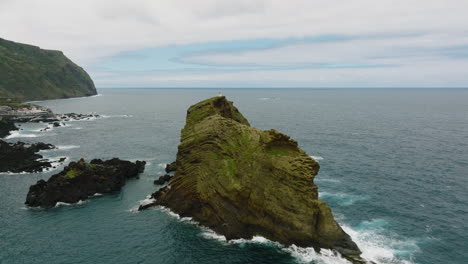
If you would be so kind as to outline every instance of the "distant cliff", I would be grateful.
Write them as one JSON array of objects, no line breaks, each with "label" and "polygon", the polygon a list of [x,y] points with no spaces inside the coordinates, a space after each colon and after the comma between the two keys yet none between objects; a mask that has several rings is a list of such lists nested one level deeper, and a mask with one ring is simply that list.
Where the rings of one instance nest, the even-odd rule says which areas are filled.
[{"label": "distant cliff", "polygon": [[97,94],[93,81],[85,71],[66,57],[61,51],[45,50],[35,46],[18,43],[10,41],[0,38],[0,97],[17,98],[23,100],[41,100],[88,96]]}]

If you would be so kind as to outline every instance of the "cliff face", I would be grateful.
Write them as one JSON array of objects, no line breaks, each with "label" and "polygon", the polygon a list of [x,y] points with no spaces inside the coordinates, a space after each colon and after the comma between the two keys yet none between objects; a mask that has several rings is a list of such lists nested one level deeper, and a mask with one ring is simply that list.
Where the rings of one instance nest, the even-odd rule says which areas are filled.
[{"label": "cliff face", "polygon": [[312,182],[319,169],[319,164],[298,147],[297,142],[289,137],[274,130],[264,131],[251,127],[248,122],[225,97],[216,97],[201,102],[191,107],[187,113],[186,124],[182,131],[176,162],[176,172],[169,185],[153,194],[157,204],[166,206],[183,216],[191,216],[202,224],[224,235],[229,239],[250,238],[256,234],[286,245],[294,244],[299,246],[336,249],[348,258],[358,262],[360,253],[358,247],[334,220],[331,210],[325,202],[318,200],[317,186]]},{"label": "cliff face", "polygon": [[23,100],[40,100],[88,96],[97,94],[94,84],[88,74],[80,67],[75,64],[65,56],[61,51],[45,50],[35,46],[17,43],[0,38],[0,97],[17,98]]}]

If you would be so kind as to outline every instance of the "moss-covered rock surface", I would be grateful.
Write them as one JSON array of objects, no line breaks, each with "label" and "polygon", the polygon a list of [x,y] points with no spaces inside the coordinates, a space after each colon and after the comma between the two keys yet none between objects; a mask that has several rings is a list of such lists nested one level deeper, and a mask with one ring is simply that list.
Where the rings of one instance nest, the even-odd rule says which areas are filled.
[{"label": "moss-covered rock surface", "polygon": [[30,187],[25,204],[29,206],[49,208],[55,206],[58,202],[69,203],[75,203],[86,200],[91,196],[97,193],[108,193],[120,190],[125,184],[127,179],[137,177],[139,173],[143,172],[145,167],[146,162],[142,161],[131,162],[114,158],[114,159],[103,161],[99,159],[95,159],[88,163],[82,159],[77,162],[72,162],[61,172],[52,176],[48,181],[40,180],[35,184]]},{"label": "moss-covered rock surface", "polygon": [[276,130],[263,131],[250,126],[246,118],[223,96],[205,100],[190,107],[187,113],[186,124],[181,133],[181,140],[178,150],[175,175],[170,181],[170,185],[159,190],[152,195],[156,200],[155,204],[166,206],[183,216],[190,216],[202,224],[224,235],[229,239],[248,238],[258,235],[286,245],[296,244],[297,246],[334,249],[355,262],[361,261],[359,248],[334,220],[331,210],[325,202],[318,200],[317,187],[313,181],[319,169],[319,164],[302,150],[298,146],[297,142]]}]

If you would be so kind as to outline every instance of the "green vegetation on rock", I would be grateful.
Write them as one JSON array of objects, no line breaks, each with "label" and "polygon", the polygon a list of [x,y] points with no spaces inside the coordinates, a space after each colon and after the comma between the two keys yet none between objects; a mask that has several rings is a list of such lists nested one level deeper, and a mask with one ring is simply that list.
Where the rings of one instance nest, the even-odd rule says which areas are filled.
[{"label": "green vegetation on rock", "polygon": [[97,94],[93,81],[85,71],[70,60],[60,51],[48,50],[41,49],[35,46],[13,42],[0,38],[0,98],[17,98],[21,100],[40,100],[88,96]]},{"label": "green vegetation on rock", "polygon": [[297,142],[275,130],[264,131],[251,127],[249,123],[233,104],[224,97],[215,97],[203,101],[190,107],[187,112],[186,125],[182,131],[180,144],[178,148],[176,173],[170,182],[170,187],[166,187],[153,194],[157,204],[166,206],[183,216],[190,216],[202,224],[224,235],[229,239],[248,238],[259,235],[286,245],[294,244],[298,246],[335,249],[354,262],[362,261],[358,247],[334,220],[331,210],[325,202],[318,200],[317,186],[312,182],[319,169],[319,164],[302,150],[298,146]]}]

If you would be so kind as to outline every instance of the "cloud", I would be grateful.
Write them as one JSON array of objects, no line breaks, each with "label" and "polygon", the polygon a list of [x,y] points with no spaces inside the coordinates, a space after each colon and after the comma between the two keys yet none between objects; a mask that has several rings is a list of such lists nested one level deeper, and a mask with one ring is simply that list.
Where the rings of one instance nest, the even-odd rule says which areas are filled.
[{"label": "cloud", "polygon": [[233,52],[222,52],[192,55],[180,59],[180,61],[187,63],[221,66],[225,65],[266,66],[292,66],[341,68],[339,67],[357,67],[361,68],[366,66],[373,67],[406,65],[411,64],[415,61],[436,62],[447,56],[457,57],[457,52],[461,55],[468,50],[463,47],[468,47],[468,35],[448,36],[444,34],[417,34],[415,35],[385,35],[359,36],[321,41],[300,41],[262,50],[252,50]]},{"label": "cloud", "polygon": [[[112,80],[105,81],[98,76],[109,75],[112,69],[106,70],[108,62],[132,51],[172,47],[181,48],[195,44],[206,45],[207,49],[187,54],[176,54],[172,59],[181,64],[160,63],[175,68],[173,74],[158,77],[177,84],[176,78],[187,80],[216,80],[229,82],[230,78],[243,78],[259,82],[268,80],[293,83],[296,78],[307,81],[300,73],[326,80],[346,78],[364,80],[376,76],[388,77],[388,72],[406,69],[418,75],[417,69],[431,71],[439,67],[422,65],[428,62],[436,64],[436,59],[445,64],[444,81],[453,75],[446,68],[453,68],[465,62],[456,61],[467,57],[465,48],[468,29],[466,15],[468,1],[464,0],[378,0],[358,0],[352,1],[330,0],[325,1],[297,0],[197,0],[173,0],[169,1],[155,0],[83,0],[79,1],[63,0],[0,0],[0,31],[3,38],[36,45],[44,48],[61,50],[73,60],[91,70],[91,75],[97,77],[97,83],[104,86],[113,84]],[[242,51],[225,52],[222,46],[213,49],[212,43],[224,44],[234,41],[248,41],[257,39],[283,40],[269,47],[244,47]],[[315,42],[300,41],[301,39],[316,38],[321,36],[341,36],[353,38],[347,41]],[[115,71],[115,75],[129,80],[138,75],[129,68]],[[367,66],[397,66],[401,67],[371,69],[365,71],[357,69],[337,69]],[[145,85],[158,85],[163,82],[148,77]],[[367,71],[369,76],[360,78],[353,76]],[[145,71],[151,73],[150,65],[146,62]],[[230,67],[221,73],[216,69]],[[199,71],[202,66],[211,70]],[[176,71],[177,66],[185,69]],[[328,69],[318,68],[328,65]],[[191,69],[193,74],[186,75]]]},{"label": "cloud", "polygon": [[0,30],[5,38],[36,44],[45,47],[65,50],[71,57],[85,63],[126,50],[175,44],[257,38],[281,38],[328,34],[363,34],[387,32],[403,32],[422,31],[454,33],[467,30],[467,22],[465,18],[468,2],[463,0],[407,0],[403,1],[385,0],[376,1],[372,0],[341,1],[337,0],[318,1],[302,0],[281,1],[277,0],[244,0],[240,1],[224,0],[174,0],[170,1],[146,0],[124,1],[120,0],[83,0],[79,1],[63,0],[26,0],[8,1],[2,0],[2,7],[0,11]]}]

